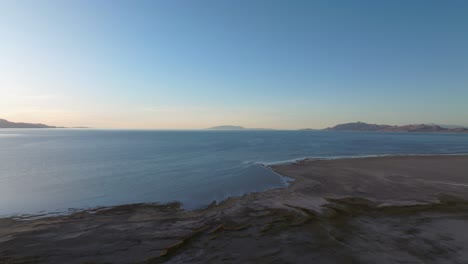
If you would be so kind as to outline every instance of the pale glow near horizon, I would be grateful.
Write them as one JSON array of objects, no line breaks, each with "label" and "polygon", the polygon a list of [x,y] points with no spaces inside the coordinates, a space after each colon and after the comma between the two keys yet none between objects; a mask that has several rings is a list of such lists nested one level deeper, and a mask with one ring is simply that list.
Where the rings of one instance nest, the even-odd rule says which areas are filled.
[{"label": "pale glow near horizon", "polygon": [[426,1],[424,6],[404,1],[380,3],[366,2],[365,13],[359,3],[335,5],[326,1],[279,3],[267,5],[260,1],[250,1],[240,5],[228,2],[201,1],[184,5],[173,1],[120,2],[116,1],[80,2],[47,0],[41,1],[0,1],[0,38],[8,41],[0,41],[0,117],[15,122],[27,122],[70,127],[165,129],[198,129],[221,125],[237,125],[246,127],[284,129],[323,128],[341,123],[360,121],[371,123],[398,125],[421,123],[432,123],[467,126],[468,98],[468,3],[444,3],[437,1]]}]

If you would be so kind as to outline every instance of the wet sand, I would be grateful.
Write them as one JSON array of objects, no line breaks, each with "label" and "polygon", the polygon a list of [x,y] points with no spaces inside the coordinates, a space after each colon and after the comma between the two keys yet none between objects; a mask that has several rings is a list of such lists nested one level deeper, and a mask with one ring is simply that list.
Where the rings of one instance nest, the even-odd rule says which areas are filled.
[{"label": "wet sand", "polygon": [[325,160],[304,160],[296,163],[271,166],[278,173],[295,179],[289,187],[228,199],[220,204],[196,211],[185,211],[176,203],[162,205],[154,204],[138,204],[94,209],[63,216],[32,218],[0,218],[0,263],[284,263],[468,263],[468,156],[402,156],[389,157]]}]

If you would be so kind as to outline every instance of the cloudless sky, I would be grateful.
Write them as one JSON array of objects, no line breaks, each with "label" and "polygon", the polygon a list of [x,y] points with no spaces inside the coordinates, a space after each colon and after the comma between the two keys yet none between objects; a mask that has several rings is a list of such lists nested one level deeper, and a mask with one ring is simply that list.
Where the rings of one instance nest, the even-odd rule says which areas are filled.
[{"label": "cloudless sky", "polygon": [[26,122],[39,122],[63,126],[87,126],[107,128],[202,128],[224,124],[289,129],[310,127],[319,128],[352,121],[393,124],[430,123],[468,125],[468,1],[393,0],[291,1],[282,0],[142,1],[91,0],[57,1],[29,0],[0,0],[0,118]]}]

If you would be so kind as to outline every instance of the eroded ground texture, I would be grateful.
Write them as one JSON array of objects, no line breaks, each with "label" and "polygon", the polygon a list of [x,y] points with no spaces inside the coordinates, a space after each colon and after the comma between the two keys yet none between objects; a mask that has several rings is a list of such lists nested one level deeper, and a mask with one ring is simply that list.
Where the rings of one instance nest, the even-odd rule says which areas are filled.
[{"label": "eroded ground texture", "polygon": [[99,208],[63,216],[35,218],[0,218],[0,263],[284,263],[468,263],[468,156],[407,156],[332,160],[306,160],[292,164],[276,165],[271,168],[277,172],[296,179],[289,187],[229,199],[220,204],[196,211],[184,211],[177,203],[162,205],[148,204],[126,205],[109,208]]}]

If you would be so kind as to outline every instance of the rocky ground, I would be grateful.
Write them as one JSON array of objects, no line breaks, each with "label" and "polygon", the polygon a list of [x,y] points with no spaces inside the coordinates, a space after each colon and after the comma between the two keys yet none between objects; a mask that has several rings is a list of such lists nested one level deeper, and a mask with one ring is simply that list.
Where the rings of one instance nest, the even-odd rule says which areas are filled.
[{"label": "rocky ground", "polygon": [[305,160],[297,163],[272,166],[272,170],[295,179],[289,187],[229,199],[220,204],[196,211],[184,211],[177,202],[164,205],[150,204],[138,204],[88,210],[63,216],[33,218],[0,218],[0,263],[314,263],[468,263],[468,156],[407,156],[332,160]]}]

